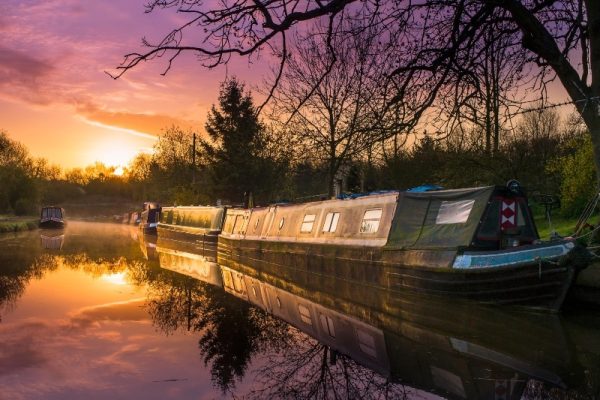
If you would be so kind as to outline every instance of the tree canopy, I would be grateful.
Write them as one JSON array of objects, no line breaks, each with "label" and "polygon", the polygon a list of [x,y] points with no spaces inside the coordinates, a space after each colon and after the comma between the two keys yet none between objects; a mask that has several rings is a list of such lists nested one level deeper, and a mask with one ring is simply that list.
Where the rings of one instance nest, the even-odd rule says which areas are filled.
[{"label": "tree canopy", "polygon": [[[349,40],[368,26],[381,43],[380,51],[389,62],[381,71],[380,88],[389,94],[388,105],[401,103],[410,105],[408,119],[419,120],[426,110],[438,107],[441,113],[459,115],[481,91],[499,89],[485,82],[486,73],[480,70],[492,45],[499,46],[498,55],[513,62],[512,69],[523,72],[513,84],[522,89],[527,88],[545,100],[547,83],[557,80],[561,83],[590,131],[595,157],[596,169],[600,171],[600,7],[592,0],[565,0],[553,1],[531,0],[422,0],[418,1],[374,0],[332,0],[326,1],[298,0],[240,1],[209,4],[199,0],[153,0],[147,6],[148,13],[160,8],[171,8],[190,17],[186,22],[176,27],[156,43],[144,42],[148,47],[145,51],[128,54],[118,69],[115,77],[149,59],[166,55],[168,60],[165,72],[182,52],[195,52],[204,66],[213,67],[227,62],[234,56],[257,56],[262,51],[271,51],[280,61],[280,77],[288,59],[287,42],[291,32],[311,29],[311,21],[325,21],[329,27],[323,34],[328,45],[337,32],[334,28],[341,19],[351,19],[364,28],[340,32]],[[336,47],[328,46],[330,53],[335,55]],[[495,33],[493,39],[485,33],[490,31]]]}]

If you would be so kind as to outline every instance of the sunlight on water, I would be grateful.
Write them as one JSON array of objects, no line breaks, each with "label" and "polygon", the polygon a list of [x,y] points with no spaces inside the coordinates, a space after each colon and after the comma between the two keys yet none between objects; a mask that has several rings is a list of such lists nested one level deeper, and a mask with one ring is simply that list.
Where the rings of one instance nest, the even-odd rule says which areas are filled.
[{"label": "sunlight on water", "polygon": [[127,285],[128,283],[126,279],[127,274],[125,272],[122,272],[118,273],[114,273],[101,276],[101,280],[117,285]]}]

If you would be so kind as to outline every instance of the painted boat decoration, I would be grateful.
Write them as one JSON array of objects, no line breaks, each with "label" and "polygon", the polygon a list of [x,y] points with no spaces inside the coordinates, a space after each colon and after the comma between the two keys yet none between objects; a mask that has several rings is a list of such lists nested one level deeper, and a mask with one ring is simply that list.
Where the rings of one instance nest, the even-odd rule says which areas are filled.
[{"label": "painted boat decoration", "polygon": [[218,236],[221,232],[225,215],[226,208],[218,206],[213,207],[209,206],[186,206],[182,207],[162,207],[159,220],[157,226],[157,231],[160,238],[194,244],[207,251],[216,251]]},{"label": "painted boat decoration", "polygon": [[509,187],[494,186],[464,189],[417,192],[390,192],[346,199],[248,209],[229,209],[218,241],[218,262],[224,266],[247,265],[259,268],[291,269],[301,271],[315,279],[335,278],[394,291],[446,296],[493,304],[509,304],[558,312],[579,270],[588,264],[587,252],[570,239],[541,243],[525,195],[519,187],[513,184]]},{"label": "painted boat decoration", "polygon": [[145,202],[143,208],[141,215],[141,219],[140,223],[139,228],[144,235],[157,235],[157,228],[161,210],[161,208],[159,204],[155,202]]},{"label": "painted boat decoration", "polygon": [[39,224],[40,228],[51,228],[58,229],[63,228],[65,224],[64,217],[64,211],[61,207],[51,206],[47,206],[42,208],[40,215],[40,220]]}]

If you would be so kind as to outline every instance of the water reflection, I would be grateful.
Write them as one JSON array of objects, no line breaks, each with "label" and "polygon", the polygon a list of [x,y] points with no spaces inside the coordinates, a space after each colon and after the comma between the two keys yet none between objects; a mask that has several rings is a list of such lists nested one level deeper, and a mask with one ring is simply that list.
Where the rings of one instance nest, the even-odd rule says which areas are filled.
[{"label": "water reflection", "polygon": [[53,235],[46,232],[44,234],[40,234],[40,240],[41,244],[44,249],[58,250],[62,249],[64,241],[64,234],[62,230],[57,232]]},{"label": "water reflection", "polygon": [[205,257],[185,251],[172,242],[161,241],[157,249],[161,267],[166,269],[149,279],[148,310],[155,324],[166,334],[170,334],[179,329],[184,329],[199,333],[198,346],[205,365],[210,365],[212,381],[224,392],[232,391],[235,387],[235,381],[243,378],[254,355],[269,348],[278,348],[286,342],[288,325],[252,307],[246,302],[233,298],[223,291],[220,271],[215,261],[215,255]]},{"label": "water reflection", "polygon": [[[169,282],[168,294],[173,295],[173,288],[179,284],[178,300],[168,297],[155,301],[153,317],[156,323],[167,330],[187,324],[188,329],[201,331],[200,348],[206,362],[214,359],[213,378],[224,389],[231,389],[232,376],[242,377],[245,363],[224,365],[237,353],[237,360],[249,360],[257,347],[262,345],[261,356],[267,360],[262,368],[256,368],[254,380],[261,384],[250,393],[250,397],[263,398],[366,397],[398,398],[414,395],[414,388],[452,398],[470,399],[491,398],[535,398],[542,393],[545,397],[558,393],[561,398],[569,393],[569,388],[578,388],[573,398],[590,396],[598,391],[598,384],[590,381],[590,369],[585,369],[578,359],[577,351],[559,316],[540,314],[520,314],[510,310],[469,305],[464,303],[450,304],[419,297],[398,298],[397,294],[372,290],[368,287],[340,281],[333,282],[312,280],[303,273],[296,277],[291,269],[277,275],[243,266],[220,268],[225,291],[245,302],[235,304],[219,291],[200,282],[194,283],[191,277],[215,285],[216,268],[208,274],[207,265],[219,267],[198,255],[164,249],[158,249],[161,266],[188,275]],[[238,332],[233,344],[225,333]],[[187,316],[178,324],[173,320],[174,315]]]},{"label": "water reflection", "polygon": [[[585,399],[600,396],[600,314],[583,310],[565,310],[565,317],[540,314],[519,314],[503,308],[474,307],[464,303],[451,304],[418,297],[402,297],[340,280],[316,279],[305,272],[262,266],[260,270],[231,262],[227,268],[216,264],[215,255],[195,246],[165,240],[149,241],[139,235],[134,242],[130,227],[72,223],[65,230],[61,248],[47,248],[37,232],[0,237],[0,356],[0,389],[7,398],[164,398],[233,397],[254,399],[273,398],[377,398],[536,399],[540,398]],[[67,382],[57,384],[56,376]]]}]

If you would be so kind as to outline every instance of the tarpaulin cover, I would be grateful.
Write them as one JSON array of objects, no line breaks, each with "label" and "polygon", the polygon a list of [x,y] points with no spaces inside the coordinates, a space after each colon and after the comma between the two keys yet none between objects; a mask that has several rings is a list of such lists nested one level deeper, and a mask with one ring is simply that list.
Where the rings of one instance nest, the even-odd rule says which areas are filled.
[{"label": "tarpaulin cover", "polygon": [[418,249],[452,249],[470,245],[489,200],[494,190],[494,186],[477,188],[452,190],[433,191],[420,193],[412,192],[400,192],[396,212],[393,219],[387,246],[393,248]]}]

